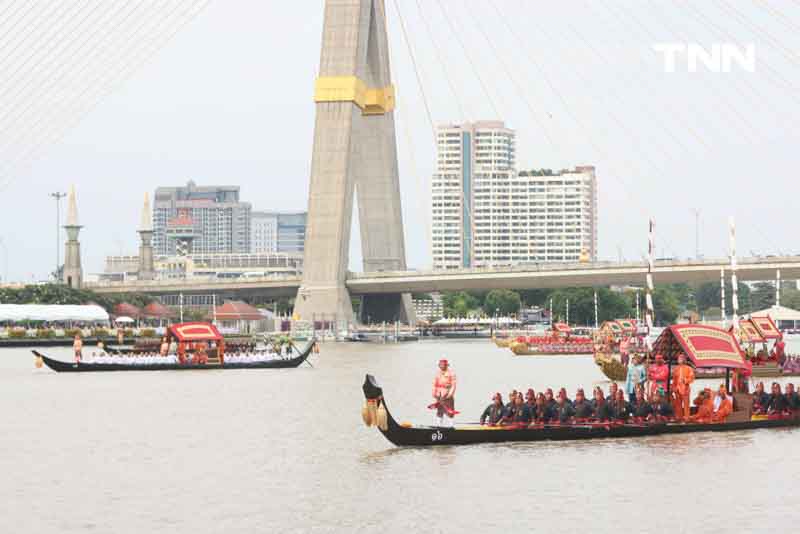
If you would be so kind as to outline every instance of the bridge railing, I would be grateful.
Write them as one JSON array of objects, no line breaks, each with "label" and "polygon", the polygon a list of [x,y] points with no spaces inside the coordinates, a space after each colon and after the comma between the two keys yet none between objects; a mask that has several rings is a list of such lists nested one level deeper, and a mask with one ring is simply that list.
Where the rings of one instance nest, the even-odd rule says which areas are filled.
[{"label": "bridge railing", "polygon": [[[431,276],[460,276],[474,274],[509,273],[520,272],[546,272],[579,270],[583,271],[592,270],[623,269],[644,269],[647,263],[643,260],[634,262],[595,261],[591,262],[553,262],[487,266],[453,269],[364,272],[348,272],[348,279],[394,278],[408,276],[422,277]],[[727,269],[730,262],[729,258],[691,259],[663,259],[655,260],[655,268],[710,267],[714,266]],[[760,256],[737,258],[738,268],[745,268],[751,265],[761,265],[767,263],[791,263],[800,264],[800,256]]]},{"label": "bridge railing", "polygon": [[199,277],[146,280],[104,281],[96,281],[83,283],[86,288],[129,288],[163,286],[164,287],[178,285],[231,284],[241,285],[245,284],[250,285],[255,285],[267,283],[297,282],[301,278],[296,275],[283,275],[279,276],[273,276],[237,278]]}]

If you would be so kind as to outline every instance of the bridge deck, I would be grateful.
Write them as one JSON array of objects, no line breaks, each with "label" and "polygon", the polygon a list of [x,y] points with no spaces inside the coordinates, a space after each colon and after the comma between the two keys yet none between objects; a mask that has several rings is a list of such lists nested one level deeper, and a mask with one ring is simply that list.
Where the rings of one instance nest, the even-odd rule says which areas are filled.
[{"label": "bridge deck", "polygon": [[[647,268],[640,262],[633,263],[595,262],[587,264],[544,264],[507,267],[476,268],[445,271],[411,271],[364,273],[349,273],[346,285],[353,295],[389,293],[465,290],[482,290],[502,288],[515,289],[623,285],[643,285]],[[221,279],[142,281],[119,283],[104,283],[84,284],[87,288],[103,293],[141,292],[152,294],[200,294],[217,293],[240,297],[256,295],[271,297],[295,296],[302,278],[293,276],[277,278]],[[719,280],[720,269],[728,269],[728,259],[656,261],[655,279],[657,283],[675,283],[682,282],[699,283]],[[744,258],[740,260],[737,273],[740,281],[774,280],[776,271],[780,269],[784,280],[800,279],[800,255],[762,258]]]}]

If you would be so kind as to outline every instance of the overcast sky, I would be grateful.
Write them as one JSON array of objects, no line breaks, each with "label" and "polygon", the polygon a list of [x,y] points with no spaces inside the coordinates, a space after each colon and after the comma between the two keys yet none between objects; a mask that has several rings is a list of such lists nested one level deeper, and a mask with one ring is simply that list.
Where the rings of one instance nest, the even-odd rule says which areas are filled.
[{"label": "overcast sky", "polygon": [[[800,4],[774,0],[543,2],[524,0],[398,0],[434,123],[500,118],[516,131],[519,169],[596,165],[599,187],[601,259],[640,259],[646,247],[647,216],[656,218],[658,256],[693,257],[695,248],[695,208],[701,208],[700,247],[707,257],[727,254],[727,217],[736,216],[740,255],[800,253],[797,235],[800,57]],[[228,0],[211,2],[162,46],[158,40],[140,66],[121,44],[99,39],[119,36],[120,42],[145,42],[127,22],[162,12],[164,41],[171,28],[167,11],[181,6],[176,2],[150,2],[127,19],[112,10],[127,3],[88,3],[109,12],[82,14],[80,2],[64,2],[63,12],[44,13],[55,3],[0,2],[0,60],[0,171],[0,185],[0,240],[0,277],[5,275],[5,250],[11,280],[43,279],[55,266],[55,202],[47,193],[77,188],[85,273],[101,272],[105,255],[138,253],[137,226],[144,192],[185,183],[241,185],[242,197],[257,209],[306,209],[314,116],[313,85],[318,65],[323,6],[321,1]],[[408,262],[411,267],[428,267],[429,184],[435,161],[431,128],[393,0],[387,0],[393,74],[398,94],[397,131]],[[715,42],[755,47],[755,73],[734,63],[729,73],[688,72],[686,55],[678,56],[675,73],[665,73],[663,56],[652,49],[656,43],[693,43],[710,49]],[[63,111],[55,104],[76,95],[91,95],[96,83],[75,65],[81,60],[100,74],[131,68],[93,100]],[[97,57],[66,44],[82,37],[98,46]],[[38,16],[24,15],[29,5],[44,11]],[[38,154],[36,160],[24,159],[22,147]],[[51,59],[59,68],[34,61],[38,58]],[[352,268],[361,269],[356,246]],[[65,46],[57,44],[61,27]]]}]

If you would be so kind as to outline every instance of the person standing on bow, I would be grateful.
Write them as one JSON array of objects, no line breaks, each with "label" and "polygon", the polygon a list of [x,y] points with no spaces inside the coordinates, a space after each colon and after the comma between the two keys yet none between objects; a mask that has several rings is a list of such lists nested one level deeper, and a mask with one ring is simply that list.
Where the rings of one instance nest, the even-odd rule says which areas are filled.
[{"label": "person standing on bow", "polygon": [[73,344],[74,358],[76,363],[80,363],[82,358],[82,354],[83,342],[81,338],[80,334],[76,334],[74,338]]},{"label": "person standing on bow", "polygon": [[454,396],[456,389],[456,376],[450,367],[446,359],[439,360],[439,372],[437,373],[433,383],[432,395],[436,402],[429,407],[436,410],[436,425],[439,426],[452,426],[452,419],[457,413],[454,407]]},{"label": "person standing on bow", "polygon": [[688,420],[690,415],[690,403],[691,385],[695,379],[695,375],[693,369],[686,362],[686,356],[682,352],[678,357],[678,366],[673,370],[672,377],[672,389],[675,395],[675,402],[674,409],[676,417],[684,420]]}]

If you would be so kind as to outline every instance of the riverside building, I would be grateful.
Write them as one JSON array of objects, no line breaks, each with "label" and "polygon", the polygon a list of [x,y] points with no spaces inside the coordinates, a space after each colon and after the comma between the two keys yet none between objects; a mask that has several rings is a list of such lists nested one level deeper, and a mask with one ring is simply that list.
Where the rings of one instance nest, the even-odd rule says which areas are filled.
[{"label": "riverside building", "polygon": [[166,256],[196,254],[249,253],[251,249],[251,204],[239,200],[240,187],[236,186],[197,186],[194,181],[189,181],[186,186],[174,187],[160,187],[156,189],[153,210],[153,244],[156,256]]},{"label": "riverside building", "polygon": [[597,258],[597,187],[594,167],[584,166],[558,172],[540,170],[516,172],[515,132],[499,121],[481,121],[473,123],[440,126],[437,130],[437,169],[432,179],[431,220],[431,249],[434,269],[444,269],[549,262],[591,261]]},{"label": "riverside building", "polygon": [[304,252],[304,246],[307,212],[287,212],[253,211],[251,227],[251,245],[253,253],[281,252],[290,253],[300,253]]}]

